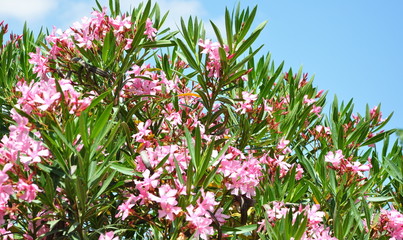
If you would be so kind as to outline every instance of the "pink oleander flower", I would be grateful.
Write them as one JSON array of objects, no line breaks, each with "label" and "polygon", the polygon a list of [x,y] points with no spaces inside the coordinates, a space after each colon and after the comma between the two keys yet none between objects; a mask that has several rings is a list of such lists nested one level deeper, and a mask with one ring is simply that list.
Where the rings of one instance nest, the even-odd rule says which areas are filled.
[{"label": "pink oleander flower", "polygon": [[161,209],[158,210],[159,216],[157,217],[161,218],[165,217],[165,218],[170,220],[172,221],[174,220],[174,216],[178,214],[181,210],[181,208],[176,206],[178,203],[176,199],[176,196],[178,191],[176,189],[172,189],[169,185],[165,184],[166,185],[162,185],[159,189],[159,194],[160,198],[152,194],[150,194],[150,199],[156,202],[160,203],[160,205]]},{"label": "pink oleander flower", "polygon": [[[374,218],[373,223],[371,223],[373,235],[377,237],[382,236],[386,236],[391,238],[388,239],[397,240],[403,240],[403,214],[393,208],[389,210],[383,209],[382,209],[379,217]],[[368,226],[365,220],[364,222],[364,226]],[[366,231],[370,231],[367,228]],[[374,220],[377,219],[377,221]]]},{"label": "pink oleander flower", "polygon": [[147,34],[147,38],[151,40],[154,40],[155,36],[156,38],[157,29],[153,28],[153,22],[148,18],[146,22],[146,29],[144,33],[146,36]]},{"label": "pink oleander flower", "polygon": [[217,42],[212,42],[208,39],[204,40],[200,39],[198,45],[204,49],[200,52],[208,55],[208,61],[206,67],[206,68],[209,72],[208,76],[211,77],[218,77],[222,74],[220,72],[221,70],[221,64],[220,59],[219,48],[222,47],[227,53],[227,58],[230,58],[229,53],[228,55],[229,47],[227,46],[222,46]]},{"label": "pink oleander flower", "polygon": [[262,175],[262,168],[259,160],[251,156],[246,157],[236,148],[230,147],[227,154],[221,162],[221,164],[218,169],[218,172],[223,174],[226,179],[225,183],[226,187],[230,190],[232,195],[244,194],[248,197],[253,197],[256,193],[256,187],[259,183]]},{"label": "pink oleander flower", "polygon": [[331,133],[330,129],[329,127],[325,127],[321,125],[317,125],[315,128],[315,130],[319,133],[323,133],[323,132],[328,135]]},{"label": "pink oleander flower", "polygon": [[322,108],[322,107],[314,105],[312,105],[312,108],[311,113],[313,113],[317,115],[319,117],[321,117],[320,112],[321,114]]},{"label": "pink oleander flower", "polygon": [[318,100],[314,99],[310,99],[309,100],[308,95],[304,95],[303,102],[303,104],[308,104],[309,105],[314,103]]},{"label": "pink oleander flower", "polygon": [[273,158],[272,158],[266,154],[264,154],[261,158],[261,163],[266,164],[268,168],[268,171],[269,175],[274,176],[276,175],[276,171],[279,169],[280,173],[279,177],[282,178],[286,176],[290,170],[294,167],[296,167],[296,171],[295,178],[296,180],[300,180],[303,176],[304,171],[300,164],[290,164],[285,161],[285,156],[283,155],[278,155]]},{"label": "pink oleander flower", "polygon": [[304,171],[300,164],[297,164],[296,169],[296,173],[295,178],[296,180],[300,180],[303,176]]},{"label": "pink oleander flower", "polygon": [[147,120],[144,124],[144,122],[140,122],[137,127],[138,128],[138,132],[132,136],[138,142],[139,142],[143,141],[143,137],[149,135],[151,132],[152,131],[147,129],[151,126],[151,120]]},{"label": "pink oleander flower", "polygon": [[32,183],[33,184],[29,184],[20,179],[18,183],[17,188],[19,191],[23,191],[23,193],[24,194],[20,195],[20,199],[24,200],[28,202],[31,202],[36,198],[37,192],[41,192],[41,191],[37,185]]},{"label": "pink oleander flower", "polygon": [[325,161],[331,163],[333,167],[339,167],[342,160],[343,158],[344,160],[344,155],[343,155],[341,150],[337,150],[337,151],[333,153],[334,152],[329,151],[325,157]]},{"label": "pink oleander flower", "polygon": [[187,210],[186,219],[190,224],[190,229],[194,230],[193,238],[197,239],[200,238],[206,240],[210,238],[208,237],[214,234],[214,229],[211,225],[213,222],[213,220],[207,217],[208,215],[201,215],[195,211],[194,206],[190,205],[186,208]]},{"label": "pink oleander flower", "polygon": [[253,104],[257,99],[257,95],[249,93],[250,92],[243,91],[242,93],[243,101],[238,105],[240,106],[236,111],[242,114],[249,112],[253,110]]},{"label": "pink oleander flower", "polygon": [[352,163],[348,163],[347,162],[346,167],[349,169],[353,172],[361,172],[368,171],[370,170],[372,166],[369,164],[362,164],[359,162],[354,162]]},{"label": "pink oleander flower", "polygon": [[14,235],[11,231],[4,229],[6,228],[1,228],[0,231],[0,236],[1,236],[3,240],[14,240],[13,234]]},{"label": "pink oleander flower", "polygon": [[265,220],[269,222],[270,224],[275,225],[277,221],[278,221],[284,218],[291,212],[293,216],[293,221],[296,221],[298,215],[303,214],[308,218],[307,226],[303,235],[301,239],[308,240],[336,240],[338,239],[331,236],[330,228],[324,226],[322,222],[325,215],[325,213],[319,210],[320,205],[314,205],[312,206],[308,205],[303,208],[300,204],[299,208],[286,206],[283,202],[277,202],[275,201],[270,204],[266,204],[263,206],[266,211],[267,218],[258,223],[260,224],[258,231],[263,232],[267,231],[265,224]]},{"label": "pink oleander flower", "polygon": [[25,152],[26,156],[22,155],[20,157],[20,161],[26,166],[31,164],[32,163],[37,163],[41,162],[41,157],[48,157],[50,154],[49,150],[43,147],[43,146],[42,142],[33,142],[35,141],[31,142],[31,147]]},{"label": "pink oleander flower", "polygon": [[119,240],[119,238],[114,236],[114,232],[113,231],[109,231],[109,232],[104,233],[106,234],[101,234],[98,240]]},{"label": "pink oleander flower", "polygon": [[41,50],[38,46],[36,49],[36,53],[29,53],[30,59],[28,60],[29,62],[30,63],[34,65],[33,72],[38,74],[39,77],[45,77],[45,76],[48,71],[47,62],[48,62],[46,58],[41,54]]},{"label": "pink oleander flower", "polygon": [[285,154],[291,153],[293,151],[288,147],[287,147],[290,142],[290,141],[283,138],[281,138],[277,146],[277,149],[282,150],[282,153]]},{"label": "pink oleander flower", "polygon": [[214,211],[214,207],[218,205],[220,203],[216,201],[215,200],[215,196],[213,192],[206,192],[203,190],[201,190],[201,196],[202,200],[199,198],[197,201],[197,208],[200,212],[200,214],[208,214],[208,211],[212,212]]},{"label": "pink oleander flower", "polygon": [[115,30],[114,31],[115,35],[119,34],[117,33],[122,33],[128,29],[130,29],[132,25],[131,19],[130,17],[118,16],[117,17],[113,19],[114,18],[109,18],[109,23],[113,26]]},{"label": "pink oleander flower", "polygon": [[124,220],[128,217],[130,212],[132,211],[132,207],[134,207],[136,200],[134,195],[132,195],[118,207],[119,212],[117,213],[115,217],[121,217],[123,221]]},{"label": "pink oleander flower", "polygon": [[156,188],[160,181],[159,176],[160,178],[160,173],[154,173],[154,174],[150,176],[150,174],[151,174],[149,169],[146,169],[143,173],[143,177],[144,179],[140,181],[136,180],[134,181],[136,185],[136,187],[141,188],[145,188],[143,189],[148,190],[152,188]]}]

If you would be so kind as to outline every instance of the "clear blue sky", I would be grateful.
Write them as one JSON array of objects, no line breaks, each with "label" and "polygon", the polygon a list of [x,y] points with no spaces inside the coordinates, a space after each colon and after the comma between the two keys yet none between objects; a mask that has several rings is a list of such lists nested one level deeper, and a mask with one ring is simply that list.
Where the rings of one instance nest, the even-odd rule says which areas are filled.
[{"label": "clear blue sky", "polygon": [[[348,0],[330,1],[308,0],[304,1],[276,0],[250,0],[241,2],[242,7],[259,5],[256,24],[266,20],[270,21],[260,38],[259,43],[266,45],[262,53],[269,51],[277,64],[284,60],[287,68],[291,67],[296,70],[301,66],[311,75],[315,74],[315,85],[322,89],[329,90],[328,105],[336,94],[340,100],[347,100],[354,98],[356,112],[364,113],[366,103],[372,107],[381,103],[384,116],[392,112],[396,113],[388,127],[403,128],[403,60],[403,1],[398,0],[378,1]],[[9,23],[12,30],[17,33],[21,31],[24,20],[28,21],[29,26],[36,30],[43,26],[50,28],[54,25],[63,29],[91,12],[91,6],[95,6],[95,1],[87,0],[0,0],[0,21],[4,19]],[[232,0],[193,0],[189,1],[181,0],[158,0],[163,9],[171,11],[171,18],[167,24],[175,26],[174,22],[181,16],[196,15],[206,20],[211,19],[222,26],[224,21],[223,17],[225,5],[232,9],[238,1]],[[122,6],[128,8],[130,4],[135,4],[140,1],[121,0]]]}]

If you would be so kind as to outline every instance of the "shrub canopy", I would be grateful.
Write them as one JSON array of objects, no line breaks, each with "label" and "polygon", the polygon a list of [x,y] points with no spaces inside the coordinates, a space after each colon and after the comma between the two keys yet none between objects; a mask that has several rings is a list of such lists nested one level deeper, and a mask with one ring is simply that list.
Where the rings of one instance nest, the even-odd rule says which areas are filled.
[{"label": "shrub canopy", "polygon": [[50,34],[39,33],[36,37],[26,26],[21,36],[13,35],[4,43],[8,25],[0,23],[0,43],[1,132],[0,157],[0,233],[4,239],[279,239],[403,239],[402,191],[403,181],[402,150],[398,143],[390,143],[389,136],[394,130],[383,130],[390,117],[383,119],[380,107],[368,108],[365,114],[354,113],[352,101],[339,103],[335,97],[329,108],[329,114],[322,112],[327,94],[313,86],[313,79],[301,71],[283,70],[283,64],[276,66],[268,54],[259,56],[261,47],[253,45],[266,23],[250,30],[258,8],[225,10],[225,28],[222,32],[211,22],[217,40],[206,39],[202,22],[195,17],[181,21],[178,32],[162,28],[167,15],[161,15],[158,5],[147,2],[139,5],[130,12],[121,12],[118,1],[111,0],[107,10],[98,3],[91,15],[63,31],[54,29]]}]

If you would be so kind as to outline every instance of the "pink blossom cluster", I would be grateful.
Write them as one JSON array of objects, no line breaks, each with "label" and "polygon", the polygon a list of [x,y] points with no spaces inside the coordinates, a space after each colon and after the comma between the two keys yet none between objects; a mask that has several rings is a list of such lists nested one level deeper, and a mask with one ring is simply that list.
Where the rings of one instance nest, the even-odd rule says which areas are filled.
[{"label": "pink blossom cluster", "polygon": [[134,96],[149,95],[161,95],[164,93],[176,92],[177,86],[176,79],[168,80],[162,70],[161,73],[153,72],[151,71],[151,67],[148,63],[148,65],[141,65],[143,66],[133,65],[131,69],[126,72],[127,77],[120,97],[130,98]]},{"label": "pink blossom cluster", "polygon": [[318,106],[317,107],[314,103],[318,100],[316,98],[320,97],[321,96],[316,96],[316,97],[311,99],[307,96],[309,95],[304,95],[303,102],[303,104],[305,104],[312,107],[311,111],[309,112],[316,114],[319,118],[320,116],[320,114],[322,110],[322,107]]},{"label": "pink blossom cluster", "polygon": [[247,112],[252,112],[254,108],[253,107],[254,102],[257,100],[257,95],[249,93],[250,92],[244,91],[243,90],[242,95],[243,101],[239,103],[239,107],[236,110],[237,112],[241,114],[245,114]]},{"label": "pink blossom cluster", "polygon": [[326,127],[322,125],[317,125],[315,128],[315,129],[318,134],[322,134],[329,135],[331,134],[330,128],[328,127]]},{"label": "pink blossom cluster", "polygon": [[[41,141],[38,141],[41,137],[38,131],[31,131],[27,118],[23,117],[19,114],[13,109],[11,112],[13,120],[16,122],[16,125],[11,125],[9,129],[10,131],[8,137],[7,135],[3,136],[0,146],[0,164],[6,164],[10,163],[15,164],[18,160],[23,164],[25,169],[28,169],[28,165],[32,163],[37,163],[41,161],[41,157],[49,157],[49,152],[43,145]],[[31,133],[38,139],[33,139],[30,135]]]},{"label": "pink blossom cluster", "polygon": [[376,222],[371,223],[371,229],[368,229],[366,220],[362,220],[367,232],[368,231],[371,231],[371,236],[374,240],[382,236],[386,236],[391,237],[388,239],[395,240],[403,240],[403,214],[393,208],[389,210],[381,209],[380,215],[376,218]]},{"label": "pink blossom cluster", "polygon": [[[14,110],[11,110],[12,118],[15,120],[16,124],[9,127],[10,131],[9,135],[5,135],[1,140],[0,147],[0,164],[4,167],[0,172],[0,224],[5,224],[4,216],[7,215],[13,219],[16,209],[8,207],[10,198],[17,198],[28,203],[33,201],[36,197],[37,193],[42,191],[36,184],[32,182],[32,173],[26,179],[24,172],[30,172],[29,166],[41,162],[41,158],[48,158],[50,154],[47,148],[45,148],[40,140],[41,137],[39,133],[40,132],[32,131],[27,118],[23,117]],[[18,176],[19,180],[15,182],[9,178],[9,174],[14,176]]]},{"label": "pink blossom cluster", "polygon": [[262,157],[261,162],[265,164],[270,177],[271,175],[274,179],[274,177],[279,169],[280,172],[279,177],[281,178],[285,177],[290,170],[294,168],[296,168],[296,173],[295,178],[296,180],[300,180],[303,176],[304,171],[300,164],[299,163],[295,163],[291,164],[286,162],[286,156],[284,155],[277,155],[273,158],[268,155],[269,154],[264,154]]},{"label": "pink blossom cluster", "polygon": [[198,45],[203,49],[201,53],[208,55],[208,59],[206,68],[209,72],[208,77],[215,77],[217,78],[221,76],[221,63],[219,51],[220,48],[224,50],[226,53],[226,58],[230,57],[228,53],[229,49],[229,47],[225,45],[221,47],[221,44],[217,42],[212,42],[212,41],[208,39],[204,40],[200,39]]},{"label": "pink blossom cluster", "polygon": [[[49,225],[47,223],[50,219],[47,218],[46,215],[50,215],[52,213],[47,211],[43,213],[43,211],[38,214],[39,215],[34,217],[31,215],[28,216],[30,220],[28,223],[28,227],[27,232],[23,234],[24,239],[29,240],[43,239],[45,240],[50,238],[48,237],[44,237],[44,235],[50,231]],[[34,236],[36,237],[34,239],[33,235]]]},{"label": "pink blossom cluster", "polygon": [[109,231],[109,232],[104,233],[106,234],[101,234],[98,240],[119,240],[119,238],[114,236],[114,232],[113,231]]},{"label": "pink blossom cluster", "polygon": [[219,167],[217,172],[222,174],[225,178],[223,181],[228,190],[231,190],[231,194],[236,195],[245,195],[250,198],[256,194],[256,187],[258,185],[263,174],[262,171],[261,162],[256,158],[251,155],[245,156],[240,150],[233,147],[229,147],[228,151],[222,158],[221,163]]},{"label": "pink blossom cluster", "polygon": [[294,207],[289,207],[282,202],[275,201],[268,204],[263,205],[267,214],[267,218],[261,221],[260,224],[259,231],[266,232],[266,224],[271,224],[269,225],[275,226],[277,221],[285,218],[287,214],[291,211],[293,218],[294,225],[297,218],[297,216],[303,214],[308,218],[306,229],[301,239],[306,240],[312,240],[316,239],[321,240],[337,240],[337,238],[331,236],[331,230],[323,224],[323,219],[325,215],[324,211],[319,211],[320,207],[318,204],[312,206],[308,205],[304,207],[300,204],[298,208]]},{"label": "pink blossom cluster", "polygon": [[[128,50],[133,46],[131,46],[136,29],[135,24],[131,20],[131,16],[118,16],[114,18],[106,15],[106,8],[104,8],[102,12],[97,11],[93,11],[90,18],[86,17],[82,18],[80,22],[75,22],[71,28],[63,32],[54,28],[52,34],[45,39],[53,45],[49,52],[50,58],[54,59],[67,53],[70,55],[75,54],[76,50],[74,50],[74,42],[77,42],[77,46],[81,48],[88,49],[98,50],[97,47],[102,46],[108,32],[113,31],[117,46],[124,46],[124,50]],[[149,40],[154,40],[156,36],[157,30],[153,26],[151,19],[146,20],[144,35],[145,34]]]},{"label": "pink blossom cluster", "polygon": [[377,106],[373,107],[370,111],[370,115],[371,119],[375,120],[378,123],[380,123],[384,121],[382,118],[382,112],[379,111]]},{"label": "pink blossom cluster", "polygon": [[120,217],[124,220],[132,215],[136,215],[134,207],[139,205],[152,206],[156,204],[158,205],[158,218],[173,221],[178,217],[185,214],[188,224],[187,228],[193,233],[195,238],[209,239],[207,238],[214,234],[213,225],[217,223],[221,225],[225,223],[225,219],[229,217],[222,213],[223,209],[218,207],[219,204],[216,200],[216,195],[212,192],[206,192],[202,189],[200,190],[201,196],[196,201],[196,205],[188,205],[185,210],[178,206],[180,195],[186,195],[186,187],[176,180],[170,182],[174,182],[174,187],[168,184],[161,184],[161,173],[155,173],[151,174],[150,170],[146,169],[143,173],[143,178],[139,180],[134,180],[138,194],[130,194],[128,198],[118,207],[119,212],[115,217]]},{"label": "pink blossom cluster", "polygon": [[143,179],[137,180],[134,181],[137,194],[129,194],[128,199],[123,202],[118,208],[119,211],[116,217],[121,217],[123,221],[134,212],[133,207],[139,204],[149,206],[155,204],[159,204],[158,217],[162,219],[163,218],[173,221],[177,215],[181,212],[181,208],[177,207],[178,202],[177,199],[180,194],[184,194],[184,191],[178,190],[177,189],[185,190],[184,186],[182,186],[179,182],[175,182],[176,186],[173,188],[167,184],[161,184],[160,178],[160,173],[155,173],[151,174],[150,170],[146,169],[143,173]]},{"label": "pink blossom cluster", "polygon": [[327,162],[331,164],[329,167],[336,170],[341,174],[350,172],[351,173],[357,174],[361,177],[364,177],[363,172],[368,171],[370,170],[372,166],[370,163],[366,164],[362,164],[358,161],[352,162],[343,155],[342,150],[336,150],[335,152],[329,151],[325,157],[325,162]]},{"label": "pink blossom cluster", "polygon": [[193,239],[199,239],[199,238],[207,240],[210,236],[214,234],[214,230],[212,226],[213,223],[217,225],[222,225],[226,222],[225,218],[226,219],[230,217],[222,213],[223,209],[216,207],[220,204],[215,199],[216,195],[212,192],[206,192],[201,188],[201,197],[196,200],[196,206],[190,205],[186,208],[186,219],[189,223],[189,227],[193,232]]},{"label": "pink blossom cluster", "polygon": [[[31,176],[29,176],[27,180],[21,173],[21,171],[29,171],[29,166],[33,164],[41,162],[41,158],[47,158],[50,154],[48,150],[43,145],[40,140],[40,133],[31,131],[27,118],[21,116],[14,109],[11,111],[12,117],[17,124],[10,126],[10,132],[8,136],[6,135],[1,139],[0,148],[0,163],[3,167],[0,173],[0,224],[4,224],[4,216],[7,214],[14,214],[8,207],[8,202],[11,196],[15,194],[20,199],[27,202],[31,202],[36,198],[36,194],[41,191],[36,184],[31,182]],[[20,177],[19,182],[13,182],[9,177],[9,172]],[[30,134],[36,137],[36,139],[32,138]],[[22,164],[22,169],[20,164]]]},{"label": "pink blossom cluster", "polygon": [[82,94],[76,91],[70,80],[64,79],[58,81],[64,98],[61,97],[61,93],[57,90],[55,78],[47,78],[45,77],[38,82],[32,82],[28,84],[24,81],[18,82],[16,91],[21,93],[21,96],[17,102],[22,110],[29,115],[34,114],[42,117],[47,112],[54,112],[60,109],[61,100],[69,107],[69,113],[78,115],[89,106],[92,100],[92,97],[82,97]]},{"label": "pink blossom cluster", "polygon": [[292,151],[288,146],[290,142],[291,141],[284,139],[286,138],[281,138],[277,146],[277,149],[281,151],[283,155],[284,154],[288,154],[292,152]]}]

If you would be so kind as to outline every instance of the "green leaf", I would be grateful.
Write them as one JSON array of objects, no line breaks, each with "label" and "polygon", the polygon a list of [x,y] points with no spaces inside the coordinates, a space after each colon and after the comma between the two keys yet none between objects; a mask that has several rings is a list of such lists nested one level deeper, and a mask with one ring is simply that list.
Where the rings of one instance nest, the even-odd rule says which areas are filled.
[{"label": "green leaf", "polygon": [[366,146],[364,145],[369,145],[374,144],[384,139],[391,134],[393,134],[395,131],[395,129],[392,129],[381,133],[379,133],[366,141],[361,144],[361,145]]},{"label": "green leaf", "polygon": [[233,24],[231,19],[230,14],[227,8],[225,10],[225,25],[226,29],[227,43],[229,48],[229,52],[232,53],[233,47],[233,37],[232,28]]},{"label": "green leaf", "polygon": [[96,138],[110,120],[111,114],[113,107],[113,103],[112,103],[110,104],[109,104],[99,117],[96,121],[93,128],[91,130],[91,136],[92,138]]},{"label": "green leaf", "polygon": [[111,163],[109,167],[112,169],[117,171],[125,175],[132,176],[139,176],[141,177],[142,175],[134,171],[134,169],[126,167],[123,165],[119,163]]},{"label": "green leaf", "polygon": [[219,29],[214,23],[214,21],[213,23],[210,19],[210,23],[212,26],[218,40],[220,44],[220,46],[224,46],[224,42]]},{"label": "green leaf", "polygon": [[242,234],[251,232],[257,229],[257,224],[252,224],[248,225],[245,225],[240,227],[236,227],[236,228],[226,226],[222,226],[223,233],[225,233],[232,234],[230,233],[237,234]]},{"label": "green leaf", "polygon": [[379,197],[366,197],[365,199],[369,202],[388,202],[393,199],[393,196],[381,196]]},{"label": "green leaf", "polygon": [[267,21],[261,23],[254,31],[249,38],[242,42],[236,50],[236,52],[233,57],[235,59],[237,58],[251,46],[255,41],[260,34],[263,29],[267,23]]}]

